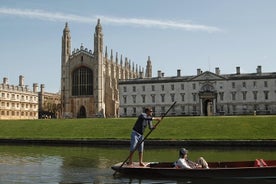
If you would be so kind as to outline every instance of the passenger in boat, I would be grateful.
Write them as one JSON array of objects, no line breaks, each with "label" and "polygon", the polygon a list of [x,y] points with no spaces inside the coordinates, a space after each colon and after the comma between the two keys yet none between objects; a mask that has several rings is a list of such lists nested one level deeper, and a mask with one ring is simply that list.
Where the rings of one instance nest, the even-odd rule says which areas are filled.
[{"label": "passenger in boat", "polygon": [[143,162],[143,156],[144,142],[140,142],[144,139],[143,134],[147,126],[149,126],[149,129],[154,129],[156,125],[152,125],[152,120],[160,121],[161,119],[162,118],[153,117],[152,112],[153,114],[152,108],[148,108],[150,107],[146,108],[145,107],[145,111],[139,115],[137,120],[133,127],[131,135],[131,137],[130,152],[128,165],[132,165],[133,162],[132,161],[133,154],[136,148],[137,145],[139,147],[137,147],[139,154],[139,162],[140,166],[145,166],[145,164]]},{"label": "passenger in boat", "polygon": [[204,158],[202,157],[198,158],[197,162],[195,162],[188,160],[188,150],[184,148],[181,148],[179,151],[179,158],[175,163],[175,167],[178,168],[194,169],[195,168],[209,168],[208,164]]}]

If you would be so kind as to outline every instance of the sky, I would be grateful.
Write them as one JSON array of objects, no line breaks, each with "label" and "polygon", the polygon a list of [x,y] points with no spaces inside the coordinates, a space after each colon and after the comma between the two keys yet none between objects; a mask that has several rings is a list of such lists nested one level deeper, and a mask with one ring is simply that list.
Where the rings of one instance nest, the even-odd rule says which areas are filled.
[{"label": "sky", "polygon": [[145,67],[149,55],[153,66],[153,76],[157,76],[157,71],[161,70],[167,76],[176,76],[179,68],[182,76],[195,75],[198,70],[215,72],[215,68],[219,67],[221,74],[230,74],[236,72],[236,66],[240,67],[241,73],[255,73],[257,66],[262,65],[262,72],[276,72],[276,11],[276,0],[159,0],[21,0],[0,0],[0,84],[4,77],[8,77],[8,83],[12,85],[19,85],[19,75],[24,75],[24,84],[32,88],[33,83],[44,84],[46,92],[57,93],[60,89],[61,63],[61,40],[64,27],[67,21],[71,32],[72,51],[82,45],[90,50],[94,50],[93,40],[97,19],[100,19],[104,36],[104,47],[107,47],[109,57],[112,48],[114,54],[118,52],[119,56],[126,57],[139,66]]}]

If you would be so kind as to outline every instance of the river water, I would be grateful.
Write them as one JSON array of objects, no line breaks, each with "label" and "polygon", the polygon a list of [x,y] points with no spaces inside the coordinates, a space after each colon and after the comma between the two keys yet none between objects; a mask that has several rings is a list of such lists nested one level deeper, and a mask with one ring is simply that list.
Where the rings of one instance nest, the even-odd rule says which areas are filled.
[{"label": "river water", "polygon": [[[114,171],[110,168],[113,164],[124,161],[128,155],[128,147],[87,147],[49,146],[40,146],[36,145],[32,146],[4,145],[0,145],[0,184],[81,184],[126,183],[190,183],[202,184],[211,183],[251,183],[276,183],[276,180],[219,180],[179,179],[168,179],[152,178],[149,176],[143,176],[139,178],[132,178],[124,176],[113,176]],[[189,158],[195,161],[197,157],[202,156],[208,161],[223,161],[246,160],[253,160],[257,158],[270,159],[276,159],[276,148],[271,148],[207,148],[189,147]],[[152,148],[146,147],[144,154],[144,161],[175,161],[178,156],[178,148]],[[137,155],[135,154],[133,159],[137,160]]]}]

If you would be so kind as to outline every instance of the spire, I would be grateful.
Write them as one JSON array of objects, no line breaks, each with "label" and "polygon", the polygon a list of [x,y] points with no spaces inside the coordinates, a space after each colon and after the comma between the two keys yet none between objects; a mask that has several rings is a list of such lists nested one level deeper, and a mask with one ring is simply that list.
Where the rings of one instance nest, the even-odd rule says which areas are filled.
[{"label": "spire", "polygon": [[100,19],[98,19],[98,22],[96,28],[95,26],[94,41],[94,53],[97,54],[99,53],[97,52],[103,52],[103,38],[102,27],[100,23]]},{"label": "spire", "polygon": [[65,27],[63,31],[64,33],[69,32],[70,32],[69,25],[68,27],[68,22],[66,22],[65,25]]},{"label": "spire", "polygon": [[63,31],[62,40],[62,52],[63,62],[66,62],[67,61],[69,56],[71,52],[71,41],[70,30],[68,24],[68,22],[66,22],[65,25],[65,27]]},{"label": "spire", "polygon": [[148,56],[148,59],[146,69],[146,75],[145,73],[146,77],[150,77],[151,79],[152,75],[152,66],[150,58],[150,56]]},{"label": "spire", "polygon": [[105,50],[105,58],[108,58],[107,47],[106,45]]},{"label": "spire", "polygon": [[111,51],[110,60],[113,61],[113,49],[111,49]]},{"label": "spire", "polygon": [[116,52],[116,63],[118,66],[118,52]]}]

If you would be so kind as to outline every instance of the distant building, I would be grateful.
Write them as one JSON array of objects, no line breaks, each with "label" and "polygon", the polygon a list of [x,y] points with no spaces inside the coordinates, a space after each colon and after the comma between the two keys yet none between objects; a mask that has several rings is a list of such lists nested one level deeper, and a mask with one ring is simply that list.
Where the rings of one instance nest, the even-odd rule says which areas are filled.
[{"label": "distant building", "polygon": [[61,108],[60,93],[53,93],[45,92],[44,89],[44,84],[41,84],[41,89],[39,93],[38,91],[39,105],[39,118],[42,119],[61,118]]},{"label": "distant building", "polygon": [[199,68],[196,75],[186,76],[181,76],[181,70],[177,70],[177,76],[165,77],[161,71],[158,71],[157,77],[147,77],[133,80],[131,79],[120,80],[119,84],[120,104],[120,116],[136,116],[143,111],[144,107],[152,105],[156,115],[160,115],[165,112],[175,100],[177,103],[168,115],[181,116],[185,115],[189,116],[196,115],[200,116],[221,115],[242,115],[265,114],[276,114],[276,72],[270,73],[262,73],[262,66],[258,66],[255,73],[240,73],[240,67],[236,67],[236,73],[230,74],[220,74],[219,68],[215,68],[215,73],[208,71],[202,72]]},{"label": "distant building", "polygon": [[12,85],[8,84],[8,78],[3,78],[3,82],[0,86],[0,119],[37,119],[38,117],[38,86],[35,82],[33,85],[33,89],[29,90],[28,86],[24,84],[24,78],[21,74],[21,76],[19,76],[19,85]]},{"label": "distant building", "polygon": [[3,82],[0,86],[0,119],[29,119],[48,118],[46,119],[53,118],[59,118],[61,113],[60,97],[60,93],[52,93],[44,92],[44,84],[41,84],[41,89],[42,90],[38,91],[38,84],[36,83],[33,84],[33,88],[34,89],[30,90],[27,85],[24,85],[24,76],[20,75],[19,78],[19,85],[10,85],[8,82],[8,78],[3,78]]},{"label": "distant building", "polygon": [[63,31],[62,40],[61,74],[61,107],[62,117],[69,118],[103,117],[119,117],[119,96],[118,83],[119,79],[133,79],[138,78],[141,76],[151,76],[151,62],[148,61],[147,71],[145,75],[143,70],[126,58],[123,62],[122,54],[119,61],[118,52],[114,57],[112,49],[109,58],[108,56],[106,48],[104,53],[103,44],[103,36],[102,27],[99,19],[95,28],[94,39],[94,51],[86,49],[82,44],[79,49],[74,49],[71,53],[71,41],[70,30],[67,22]]}]

